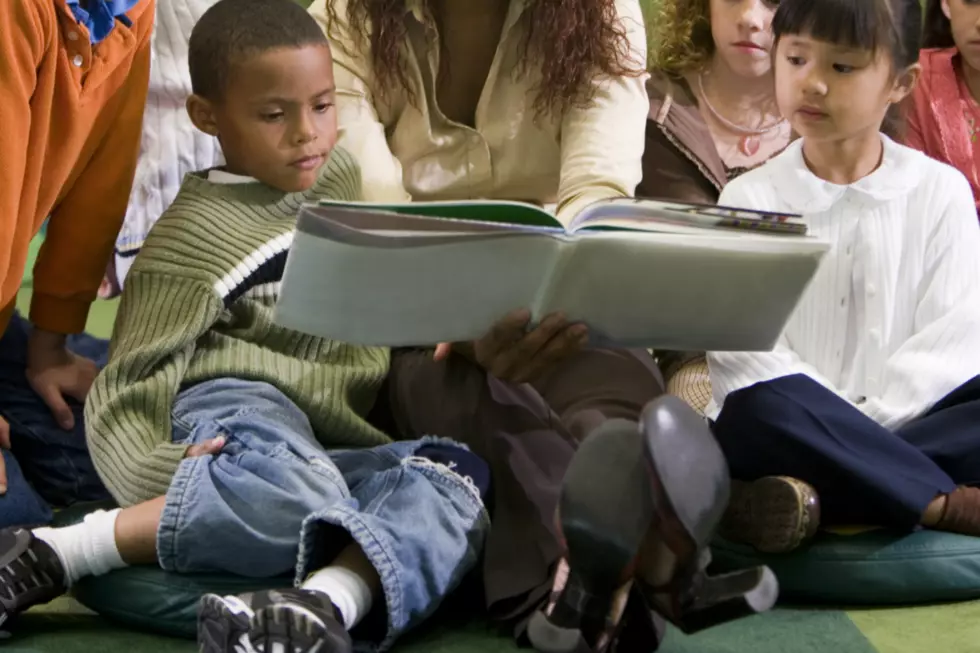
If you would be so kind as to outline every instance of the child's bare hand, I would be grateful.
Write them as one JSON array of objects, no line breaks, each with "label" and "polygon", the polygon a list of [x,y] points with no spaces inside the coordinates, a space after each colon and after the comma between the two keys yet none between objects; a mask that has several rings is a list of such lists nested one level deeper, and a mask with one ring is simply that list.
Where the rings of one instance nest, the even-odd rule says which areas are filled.
[{"label": "child's bare hand", "polygon": [[571,323],[561,314],[548,315],[534,330],[526,331],[530,320],[530,311],[520,310],[509,314],[495,324],[487,335],[475,342],[459,345],[440,344],[436,349],[435,360],[442,360],[454,349],[472,359],[497,378],[513,383],[525,383],[535,380],[564,358],[581,350],[588,342],[588,330],[584,325]]},{"label": "child's bare hand", "polygon": [[185,453],[185,458],[199,457],[205,455],[215,455],[221,451],[225,443],[225,438],[219,436],[188,447]]},{"label": "child's bare hand", "polygon": [[47,405],[58,423],[65,431],[74,428],[74,416],[64,397],[69,396],[80,402],[84,401],[98,373],[98,368],[93,361],[70,352],[65,347],[65,336],[34,328],[29,340],[26,375],[31,386]]}]

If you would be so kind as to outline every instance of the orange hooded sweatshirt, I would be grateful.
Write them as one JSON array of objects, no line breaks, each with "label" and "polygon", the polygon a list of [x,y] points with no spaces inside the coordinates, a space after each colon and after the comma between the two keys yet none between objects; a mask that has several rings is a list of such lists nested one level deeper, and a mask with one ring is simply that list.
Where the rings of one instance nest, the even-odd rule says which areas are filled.
[{"label": "orange hooded sweatshirt", "polygon": [[131,27],[119,20],[106,38],[93,47],[86,28],[80,25],[64,0],[0,0],[0,195],[0,334],[7,326],[23,276],[29,244],[49,215],[48,231],[35,268],[30,320],[41,329],[68,334],[83,330],[125,214],[139,152],[142,117],[147,94],[155,0],[142,0],[126,14]]}]

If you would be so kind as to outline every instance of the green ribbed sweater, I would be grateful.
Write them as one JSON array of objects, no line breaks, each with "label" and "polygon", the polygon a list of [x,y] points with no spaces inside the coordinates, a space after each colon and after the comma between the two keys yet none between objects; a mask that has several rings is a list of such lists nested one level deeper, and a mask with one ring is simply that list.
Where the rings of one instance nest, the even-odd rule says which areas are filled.
[{"label": "green ribbed sweater", "polygon": [[164,495],[187,447],[171,443],[171,409],[181,386],[223,377],[264,381],[277,387],[307,414],[319,440],[327,447],[374,446],[391,440],[365,420],[389,367],[389,351],[330,341],[279,327],[272,322],[272,310],[300,204],[318,198],[358,200],[361,185],[358,167],[349,154],[337,148],[324,167],[314,188],[302,194],[285,194],[259,183],[217,184],[206,181],[206,175],[188,175],[176,199],[150,233],[126,280],[111,342],[109,363],[95,382],[85,407],[88,443],[97,470],[115,499],[124,507]]}]

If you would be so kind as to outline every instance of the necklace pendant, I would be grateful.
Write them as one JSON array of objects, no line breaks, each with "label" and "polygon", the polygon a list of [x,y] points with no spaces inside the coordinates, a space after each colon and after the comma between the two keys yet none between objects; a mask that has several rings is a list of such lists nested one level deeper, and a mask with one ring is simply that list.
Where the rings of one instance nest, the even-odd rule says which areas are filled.
[{"label": "necklace pendant", "polygon": [[755,135],[748,135],[741,138],[739,142],[739,149],[742,153],[744,155],[748,157],[754,157],[759,151],[761,144],[761,139]]}]

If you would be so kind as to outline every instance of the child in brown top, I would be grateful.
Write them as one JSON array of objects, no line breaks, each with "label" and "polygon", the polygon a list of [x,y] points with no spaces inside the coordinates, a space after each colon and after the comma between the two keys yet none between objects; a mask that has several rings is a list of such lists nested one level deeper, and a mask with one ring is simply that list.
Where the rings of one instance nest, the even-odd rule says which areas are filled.
[{"label": "child in brown top", "polygon": [[[727,180],[781,152],[791,138],[789,125],[778,113],[775,103],[770,54],[772,39],[770,27],[777,3],[767,0],[664,0],[650,18],[654,46],[650,54],[652,76],[647,84],[650,106],[642,164],[643,177],[635,196],[714,204]],[[656,352],[670,392],[682,397],[700,412],[712,397],[703,352]]]}]

